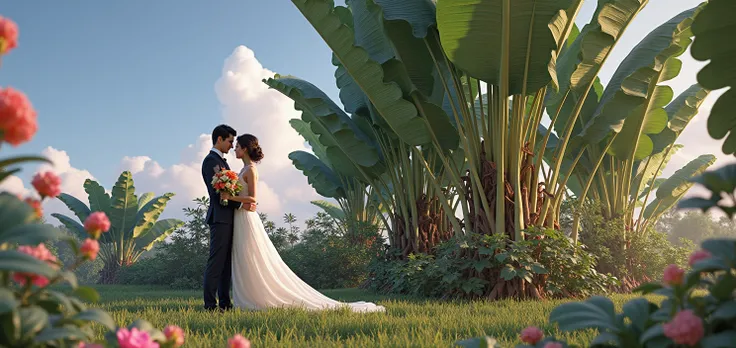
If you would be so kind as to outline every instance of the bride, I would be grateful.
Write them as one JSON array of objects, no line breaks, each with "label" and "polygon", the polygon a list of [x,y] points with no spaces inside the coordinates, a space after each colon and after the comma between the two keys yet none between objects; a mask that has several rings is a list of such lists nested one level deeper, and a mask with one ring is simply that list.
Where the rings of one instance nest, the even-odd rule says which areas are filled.
[{"label": "bride", "polygon": [[[356,312],[384,312],[385,308],[369,302],[342,303],[325,296],[301,280],[283,261],[268,236],[259,215],[255,212],[240,209],[235,212],[234,220],[232,260],[232,282],[234,307],[258,310],[276,307],[299,307],[311,310],[317,310],[347,307]],[[237,138],[235,152],[237,158],[243,160],[244,166],[240,173],[239,179],[244,188],[236,197],[223,193],[220,198],[241,202],[252,202],[256,200],[256,189],[258,178],[258,172],[254,165],[264,157],[256,136],[244,134]]]}]

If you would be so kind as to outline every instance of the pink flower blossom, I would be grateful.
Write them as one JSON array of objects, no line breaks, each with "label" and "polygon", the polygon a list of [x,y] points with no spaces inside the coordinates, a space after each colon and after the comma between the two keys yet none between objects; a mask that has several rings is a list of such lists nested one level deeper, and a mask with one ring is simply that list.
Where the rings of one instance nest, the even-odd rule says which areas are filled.
[{"label": "pink flower blossom", "polygon": [[159,348],[159,344],[153,341],[149,334],[147,332],[138,330],[138,328],[133,328],[129,330],[125,328],[120,328],[116,334],[120,348]]},{"label": "pink flower blossom", "polygon": [[76,347],[81,348],[104,348],[104,346],[100,344],[96,344],[90,343],[79,342],[78,346]]},{"label": "pink flower blossom", "polygon": [[683,283],[685,271],[676,265],[674,264],[670,264],[664,269],[663,282],[666,284],[671,286],[680,285]]},{"label": "pink flower blossom", "polygon": [[689,265],[692,266],[697,262],[703,260],[710,258],[712,255],[708,251],[704,250],[697,250],[690,255],[689,260]]},{"label": "pink flower blossom", "polygon": [[46,197],[53,198],[57,196],[61,193],[61,179],[55,173],[49,171],[41,173],[38,173],[33,177],[32,184],[36,190],[42,197]]},{"label": "pink flower blossom", "polygon": [[678,312],[670,322],[663,324],[663,329],[665,336],[671,339],[677,344],[692,346],[694,346],[704,337],[704,331],[703,322],[701,318],[694,314],[693,310],[685,310]]},{"label": "pink flower blossom", "polygon": [[7,142],[15,147],[30,140],[38,129],[36,113],[27,97],[23,93],[12,88],[12,86],[4,89],[0,88],[0,134],[0,139]]},{"label": "pink flower blossom", "polygon": [[80,247],[80,251],[84,258],[93,261],[95,260],[99,251],[100,247],[98,241],[93,239],[87,238]]},{"label": "pink flower blossom", "polygon": [[520,337],[522,342],[534,345],[542,339],[544,335],[541,329],[534,326],[529,326],[521,331]]},{"label": "pink flower blossom", "polygon": [[184,331],[179,327],[175,325],[167,325],[163,331],[168,341],[172,341],[174,343],[174,347],[179,347],[183,345],[185,340],[184,337]]},{"label": "pink flower blossom", "polygon": [[17,47],[18,33],[18,29],[17,24],[13,21],[7,18],[0,16],[0,55],[7,53],[11,50]]},{"label": "pink flower blossom", "polygon": [[106,232],[110,229],[111,225],[110,221],[104,212],[98,212],[94,212],[87,217],[84,222],[84,227],[87,231],[94,239],[98,239],[101,233]]},{"label": "pink flower blossom", "polygon": [[545,344],[543,348],[563,348],[563,347],[562,343],[558,342],[549,342]]},{"label": "pink flower blossom", "polygon": [[[39,260],[48,262],[51,267],[58,268],[56,257],[47,249],[43,243],[42,243],[35,247],[24,245],[18,247],[17,251],[30,255]],[[40,287],[44,287],[49,284],[49,280],[44,276],[31,273],[26,273],[18,272],[13,274],[13,280],[22,286],[26,284],[29,279],[33,285]]]},{"label": "pink flower blossom", "polygon": [[250,341],[239,334],[236,334],[236,335],[229,339],[228,342],[228,348],[250,348]]}]

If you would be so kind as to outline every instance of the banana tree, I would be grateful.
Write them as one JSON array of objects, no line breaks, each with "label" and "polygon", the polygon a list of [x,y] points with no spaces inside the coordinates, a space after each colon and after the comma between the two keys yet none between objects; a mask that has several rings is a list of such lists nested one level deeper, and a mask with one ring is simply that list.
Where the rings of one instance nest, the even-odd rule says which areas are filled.
[{"label": "banana tree", "polygon": [[380,206],[371,187],[353,177],[343,175],[332,167],[324,145],[319,142],[319,138],[310,128],[308,123],[300,119],[292,119],[289,124],[311,145],[314,155],[303,151],[294,151],[288,155],[297,169],[301,170],[317,193],[325,197],[335,199],[339,206],[333,204],[326,201],[316,201],[310,202],[321,208],[343,226],[351,226],[352,222],[365,222],[376,225],[381,223]]},{"label": "banana tree", "polygon": [[391,245],[401,249],[404,257],[413,252],[431,252],[432,246],[452,235],[452,226],[442,211],[439,199],[430,195],[433,189],[427,176],[427,169],[412,155],[409,147],[395,139],[395,135],[371,124],[370,119],[361,114],[364,109],[349,116],[343,111],[320,90],[308,82],[292,77],[276,76],[263,82],[294,100],[296,109],[302,111],[302,123],[298,123],[299,130],[310,143],[317,156],[301,151],[293,152],[290,156],[295,165],[309,177],[309,181],[320,195],[341,199],[343,209],[353,209],[367,204],[377,207],[385,207],[388,213],[387,219],[377,209],[375,213],[382,219],[388,232]]},{"label": "banana tree", "polygon": [[[677,147],[673,142],[692,118],[708,92],[698,85],[692,86],[673,101],[673,92],[671,87],[661,84],[679,75],[681,62],[677,57],[685,51],[691,42],[690,26],[699,6],[682,12],[653,30],[639,43],[621,63],[605,89],[596,81],[581,105],[581,99],[574,91],[566,96],[552,94],[547,96],[546,102],[548,110],[558,110],[549,130],[540,127],[547,138],[545,158],[555,168],[565,173],[561,184],[556,189],[552,208],[558,215],[563,193],[570,187],[582,206],[592,187],[592,197],[601,200],[605,207],[604,216],[612,217],[625,216],[628,223],[627,229],[639,229],[650,224],[643,222],[653,217],[642,210],[636,220],[634,208],[646,202],[653,191],[662,180],[655,180]],[[586,54],[575,45],[590,31],[587,24],[562,58],[576,52],[579,57]],[[569,142],[573,150],[567,152],[553,133],[552,128],[559,134],[574,134]],[[577,111],[568,105],[570,94],[581,108],[577,114],[570,115],[569,110]],[[573,225],[573,238],[577,241],[579,215]],[[565,63],[557,65],[560,75],[564,74]],[[701,157],[695,161],[707,166]]]},{"label": "banana tree", "polygon": [[134,182],[130,171],[123,171],[112,189],[112,195],[109,195],[99,183],[90,179],[85,180],[84,187],[85,191],[88,195],[89,206],[73,196],[65,193],[60,194],[58,198],[74,213],[78,220],[60,213],[51,214],[70,230],[81,238],[88,238],[83,225],[85,220],[91,213],[99,211],[103,212],[110,218],[111,228],[107,233],[103,233],[99,240],[100,244],[99,257],[104,261],[104,267],[101,275],[100,282],[105,283],[115,283],[117,272],[121,266],[128,266],[137,262],[144,251],[149,251],[156,243],[161,242],[168,236],[183,225],[183,221],[176,219],[159,219],[169,201],[175,193],[166,193],[157,197],[151,192],[136,196]]}]

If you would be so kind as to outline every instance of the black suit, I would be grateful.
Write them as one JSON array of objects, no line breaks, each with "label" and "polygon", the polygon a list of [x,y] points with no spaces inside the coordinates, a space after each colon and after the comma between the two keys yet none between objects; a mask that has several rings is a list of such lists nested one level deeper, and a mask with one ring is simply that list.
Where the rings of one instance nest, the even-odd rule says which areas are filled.
[{"label": "black suit", "polygon": [[210,203],[205,220],[210,227],[210,247],[209,256],[204,276],[204,308],[209,309],[215,309],[217,305],[215,298],[216,292],[219,298],[219,306],[224,309],[231,308],[232,304],[230,298],[232,254],[233,224],[234,211],[242,206],[242,203],[231,201],[226,206],[220,205],[220,196],[210,184],[215,173],[215,167],[230,169],[226,161],[217,152],[210,151],[202,163],[202,176],[208,190]]}]

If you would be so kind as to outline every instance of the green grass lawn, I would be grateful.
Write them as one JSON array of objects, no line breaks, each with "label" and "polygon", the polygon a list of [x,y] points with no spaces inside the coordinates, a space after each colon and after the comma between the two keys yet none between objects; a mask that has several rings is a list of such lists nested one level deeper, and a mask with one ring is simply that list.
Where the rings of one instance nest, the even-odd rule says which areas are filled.
[{"label": "green grass lawn", "polygon": [[[315,312],[279,309],[256,312],[236,310],[225,313],[212,313],[202,310],[201,291],[176,291],[163,288],[140,286],[96,286],[102,298],[97,305],[111,313],[118,325],[127,325],[138,318],[146,319],[159,329],[170,323],[177,324],[185,330],[187,342],[184,347],[225,347],[228,338],[238,333],[250,339],[253,347],[364,347],[368,346],[401,347],[449,347],[458,340],[486,334],[497,338],[505,348],[517,345],[519,331],[529,325],[537,325],[547,333],[559,334],[546,320],[551,310],[562,301],[523,302],[513,301],[487,302],[450,302],[393,296],[378,296],[358,289],[324,290],[325,295],[344,301],[363,300],[377,302],[388,309],[385,313],[357,314],[345,310]],[[586,345],[593,337],[592,331],[563,336],[571,343]],[[629,295],[614,295],[613,299],[619,311],[622,304],[633,297]]]}]

